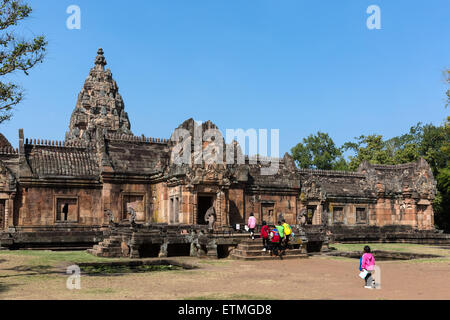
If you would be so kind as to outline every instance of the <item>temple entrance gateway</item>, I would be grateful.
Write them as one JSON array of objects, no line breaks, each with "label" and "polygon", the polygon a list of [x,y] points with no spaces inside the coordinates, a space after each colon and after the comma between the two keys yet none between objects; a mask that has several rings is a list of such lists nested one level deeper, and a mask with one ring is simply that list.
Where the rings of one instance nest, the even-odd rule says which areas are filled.
[{"label": "temple entrance gateway", "polygon": [[207,211],[214,203],[214,196],[210,195],[200,195],[198,196],[197,207],[197,222],[195,223],[203,225],[208,224],[208,222],[204,219]]}]

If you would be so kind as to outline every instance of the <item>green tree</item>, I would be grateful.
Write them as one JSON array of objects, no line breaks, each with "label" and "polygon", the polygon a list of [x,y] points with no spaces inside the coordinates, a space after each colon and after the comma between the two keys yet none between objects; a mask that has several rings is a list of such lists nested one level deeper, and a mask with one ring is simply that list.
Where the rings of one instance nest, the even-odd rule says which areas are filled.
[{"label": "green tree", "polygon": [[336,145],[327,133],[323,133],[319,131],[316,135],[311,134],[306,138],[303,139],[303,143],[300,143],[291,149],[292,157],[300,168],[308,168],[328,170],[347,170],[347,164],[340,149],[336,147]]},{"label": "green tree", "polygon": [[28,71],[43,60],[47,44],[43,36],[37,36],[30,40],[26,40],[18,36],[15,28],[20,22],[28,17],[32,11],[31,7],[19,0],[0,0],[0,29],[2,33],[0,36],[0,76],[2,76],[0,83],[0,123],[11,118],[12,114],[12,108],[23,100],[23,89],[15,83],[2,80],[8,75],[17,71],[22,72],[28,75]]},{"label": "green tree", "polygon": [[441,133],[442,131],[441,139],[438,150],[433,149],[430,153],[432,162],[435,166],[433,172],[437,182],[437,194],[433,206],[435,214],[435,222],[438,227],[450,233],[450,157],[450,117],[448,117],[446,122],[442,128]]},{"label": "green tree", "polygon": [[358,167],[362,162],[366,160],[373,164],[394,164],[394,159],[390,151],[386,148],[386,144],[383,140],[382,135],[373,135],[365,136],[363,135],[357,138],[355,138],[356,142],[348,142],[344,144],[343,149],[344,151],[352,150],[355,155],[353,156],[349,156],[349,170],[356,171]]},{"label": "green tree", "polygon": [[384,142],[385,147],[387,150],[391,158],[393,163],[398,164],[416,161],[420,156],[419,151],[419,147],[422,141],[423,137],[424,126],[420,122],[414,126],[410,128],[409,133],[404,134],[400,136],[392,138]]},{"label": "green tree", "polygon": [[[450,84],[450,69],[448,69],[444,71],[445,82],[448,84]],[[450,89],[447,89],[446,93],[447,97],[447,101],[445,106],[446,106],[447,108],[450,103]]]}]

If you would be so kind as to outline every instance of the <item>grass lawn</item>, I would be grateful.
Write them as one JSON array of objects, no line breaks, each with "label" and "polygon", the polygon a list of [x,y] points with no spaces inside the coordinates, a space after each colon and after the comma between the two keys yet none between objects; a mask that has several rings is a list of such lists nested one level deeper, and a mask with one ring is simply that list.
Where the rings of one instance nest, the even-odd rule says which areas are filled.
[{"label": "grass lawn", "polygon": [[39,250],[15,250],[11,251],[5,250],[0,252],[0,259],[4,259],[10,257],[14,257],[21,258],[26,260],[28,264],[35,266],[36,265],[50,265],[54,266],[63,263],[85,263],[92,262],[111,261],[111,259],[98,257],[94,256],[90,254],[85,251],[61,251]]},{"label": "grass lawn", "polygon": [[[112,259],[95,257],[83,251],[44,251],[32,250],[0,251],[0,299],[161,299],[228,300],[255,299],[259,300],[274,299],[449,299],[450,250],[433,245],[368,243],[373,250],[422,253],[439,255],[443,258],[384,261],[377,262],[383,270],[383,290],[368,291],[358,290],[361,286],[360,280],[356,275],[358,261],[346,257],[315,256],[305,259],[257,261],[244,261],[228,259],[212,260],[187,257],[173,258],[180,262],[197,265],[198,268],[191,270],[159,270],[150,272],[90,275],[86,272],[81,272],[81,290],[67,290],[66,283],[68,276],[64,271],[67,266],[80,263],[122,261],[127,259]],[[366,244],[329,244],[341,251],[361,251]],[[283,290],[273,292],[273,286],[281,286]],[[415,281],[418,273],[425,281]]]},{"label": "grass lawn", "polygon": [[[373,250],[391,251],[398,252],[405,252],[425,254],[430,254],[442,256],[442,258],[433,258],[421,259],[405,260],[400,262],[414,263],[433,262],[450,262],[450,247],[445,245],[410,244],[408,243],[377,243],[355,244],[349,244],[335,243],[330,245],[330,249],[334,248],[339,251],[358,251],[362,252],[365,245],[367,245]],[[348,258],[336,257],[342,259],[350,259]]]}]

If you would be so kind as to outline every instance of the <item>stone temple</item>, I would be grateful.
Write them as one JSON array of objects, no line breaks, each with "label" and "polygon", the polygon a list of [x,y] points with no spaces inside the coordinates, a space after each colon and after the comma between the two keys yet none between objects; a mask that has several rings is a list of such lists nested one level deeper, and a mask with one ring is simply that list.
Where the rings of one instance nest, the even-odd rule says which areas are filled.
[{"label": "stone temple", "polygon": [[[261,175],[261,169],[268,165],[266,159],[256,159],[243,156],[237,141],[232,144],[233,157],[243,157],[244,162],[231,164],[209,163],[204,159],[197,161],[198,147],[184,139],[182,149],[178,135],[172,134],[171,139],[153,138],[133,135],[129,118],[117,85],[103,55],[103,50],[99,49],[95,62],[79,94],[64,141],[25,138],[23,130],[19,129],[19,148],[14,150],[5,137],[0,136],[0,246],[13,248],[24,247],[89,247],[110,236],[122,226],[126,226],[125,230],[138,230],[160,235],[146,242],[148,246],[166,244],[170,234],[188,234],[206,229],[204,236],[209,239],[218,233],[233,230],[247,221],[250,213],[254,213],[259,223],[264,220],[272,224],[283,217],[288,223],[320,232],[322,239],[383,241],[388,237],[405,240],[409,237],[428,239],[435,237],[432,202],[436,192],[436,184],[429,166],[425,160],[396,166],[362,163],[356,172],[346,172],[298,169],[289,155],[271,160],[277,162],[279,168],[271,175]],[[218,128],[210,121],[200,124],[189,118],[177,128],[192,135],[199,130],[205,131]],[[145,236],[129,231],[128,250],[136,243],[143,245]],[[178,164],[172,154],[187,152],[192,159],[190,164]],[[218,137],[200,143],[200,152],[219,144],[224,138]],[[208,230],[205,214],[211,207],[214,214],[214,231]]]}]

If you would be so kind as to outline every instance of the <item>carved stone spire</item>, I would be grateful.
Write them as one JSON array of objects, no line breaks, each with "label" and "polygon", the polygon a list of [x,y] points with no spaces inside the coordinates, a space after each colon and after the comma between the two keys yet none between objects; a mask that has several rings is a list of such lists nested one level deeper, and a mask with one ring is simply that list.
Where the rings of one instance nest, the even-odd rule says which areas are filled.
[{"label": "carved stone spire", "polygon": [[95,60],[95,64],[98,68],[99,69],[104,70],[105,65],[107,65],[106,59],[105,58],[103,54],[104,54],[104,52],[102,48],[99,48],[97,54],[98,54]]},{"label": "carved stone spire", "polygon": [[132,134],[130,130],[130,124],[128,116],[124,109],[124,103],[121,96],[118,91],[118,87],[112,76],[110,69],[105,69],[106,61],[103,50],[99,48],[95,62],[95,66],[91,69],[82,89],[78,96],[77,102],[70,121],[69,131],[66,135],[66,140],[70,141],[82,139],[85,140],[95,140],[97,136],[95,131],[125,134]]}]

